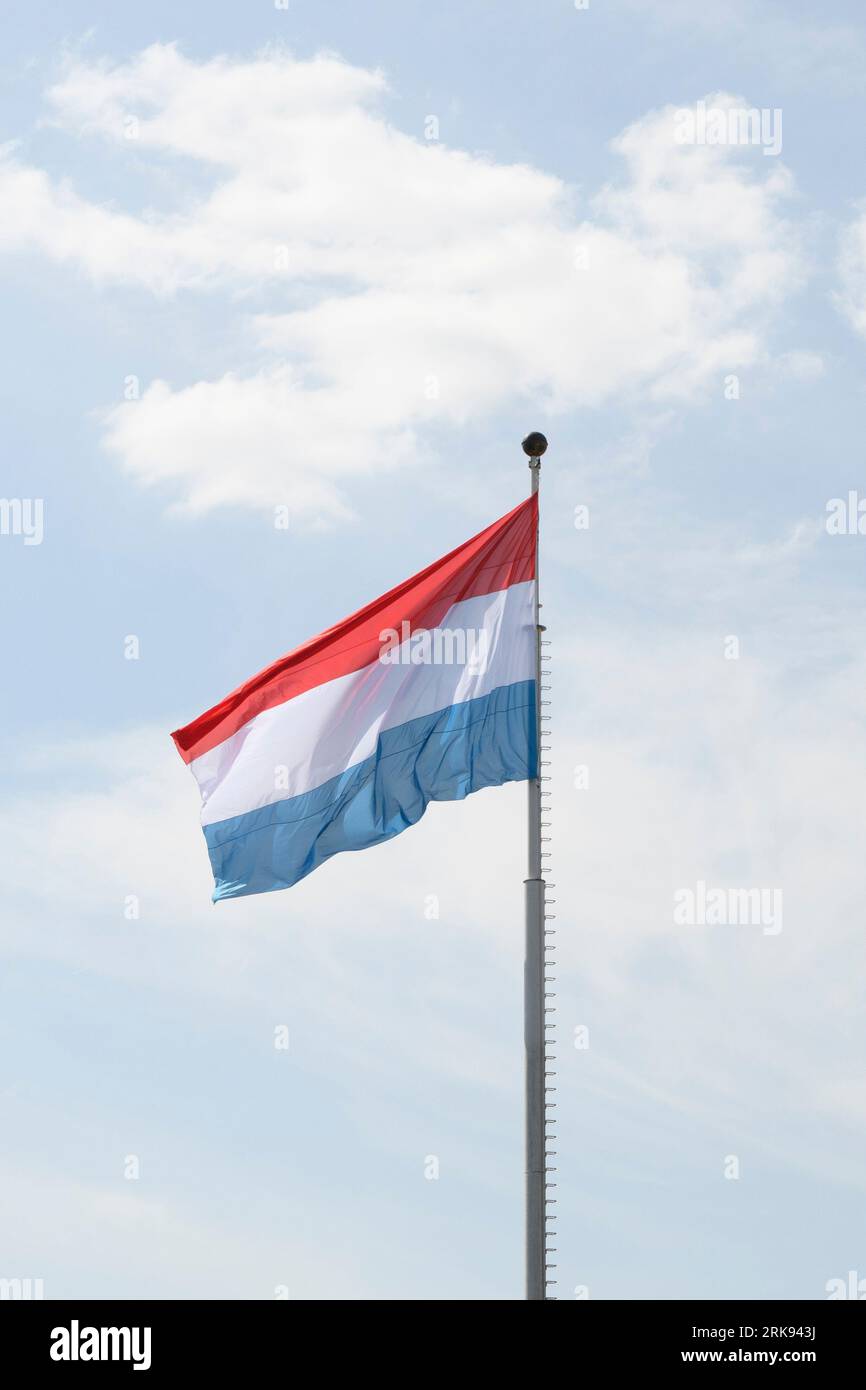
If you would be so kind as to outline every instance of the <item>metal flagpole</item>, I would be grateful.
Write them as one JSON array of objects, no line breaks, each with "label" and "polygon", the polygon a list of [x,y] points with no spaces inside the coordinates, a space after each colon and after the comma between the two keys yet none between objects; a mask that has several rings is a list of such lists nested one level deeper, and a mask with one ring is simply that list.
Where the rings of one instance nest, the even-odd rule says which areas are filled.
[{"label": "metal flagpole", "polygon": [[[535,614],[536,636],[536,777],[528,781],[528,865],[525,886],[524,1032],[525,1050],[526,1238],[526,1300],[545,1300],[548,1262],[546,1209],[547,1161],[545,1010],[545,882],[542,875],[541,696],[542,681],[541,642],[544,628],[539,619],[538,563],[536,559]],[[532,496],[539,492],[541,459],[547,448],[546,436],[534,431],[523,440],[522,447],[529,460]]]}]

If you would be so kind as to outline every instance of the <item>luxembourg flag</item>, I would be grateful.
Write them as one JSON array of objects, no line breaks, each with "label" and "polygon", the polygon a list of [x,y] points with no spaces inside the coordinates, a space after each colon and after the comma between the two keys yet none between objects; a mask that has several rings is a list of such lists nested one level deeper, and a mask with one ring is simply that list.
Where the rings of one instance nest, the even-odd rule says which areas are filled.
[{"label": "luxembourg flag", "polygon": [[364,608],[275,662],[171,737],[201,788],[203,828],[215,880],[214,901],[290,887],[338,852],[363,849],[391,838],[420,820],[429,802],[461,799],[479,789],[537,776],[535,587],[538,501],[532,496],[470,540]]}]

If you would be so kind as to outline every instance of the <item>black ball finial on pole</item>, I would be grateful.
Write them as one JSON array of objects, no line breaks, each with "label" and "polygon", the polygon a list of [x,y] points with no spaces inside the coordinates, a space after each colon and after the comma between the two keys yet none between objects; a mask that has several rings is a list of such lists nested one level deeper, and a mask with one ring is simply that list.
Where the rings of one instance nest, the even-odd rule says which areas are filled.
[{"label": "black ball finial on pole", "polygon": [[545,436],[539,432],[535,431],[528,434],[522,442],[522,447],[525,454],[531,459],[540,459],[546,451],[548,446],[548,442]]}]

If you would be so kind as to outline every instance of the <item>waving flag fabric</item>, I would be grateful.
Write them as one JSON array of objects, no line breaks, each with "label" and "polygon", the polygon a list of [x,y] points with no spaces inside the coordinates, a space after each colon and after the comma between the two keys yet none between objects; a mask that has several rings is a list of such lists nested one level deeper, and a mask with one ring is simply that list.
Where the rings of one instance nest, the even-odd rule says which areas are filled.
[{"label": "waving flag fabric", "polygon": [[423,571],[274,663],[171,737],[196,778],[202,797],[202,821],[215,881],[214,900],[290,887],[334,854],[382,843],[418,821],[431,800],[456,800],[482,788],[533,777],[537,774],[535,632],[537,498],[532,498]]}]

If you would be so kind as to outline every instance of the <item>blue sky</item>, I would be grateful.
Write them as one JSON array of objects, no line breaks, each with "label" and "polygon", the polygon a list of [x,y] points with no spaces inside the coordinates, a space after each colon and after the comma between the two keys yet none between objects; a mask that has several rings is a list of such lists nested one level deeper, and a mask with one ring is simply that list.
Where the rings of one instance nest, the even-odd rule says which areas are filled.
[{"label": "blue sky", "polygon": [[[866,489],[862,451],[866,317],[866,176],[861,155],[866,29],[858,6],[754,3],[565,3],[190,4],[8,6],[0,91],[3,497],[44,501],[43,543],[0,534],[5,633],[0,1114],[0,1277],[44,1278],[47,1296],[414,1298],[518,1298],[522,1279],[522,787],[432,807],[420,826],[377,850],[332,861],[290,892],[213,905],[194,785],[167,736],[262,666],[510,510],[529,485],[519,439],[533,427],[550,436],[543,474],[542,586],[554,657],[554,857],[559,935],[559,1298],[823,1297],[828,1280],[866,1269],[861,1204],[866,1089],[862,1014],[863,535],[828,534],[827,503]],[[677,925],[673,894],[697,884],[783,892],[784,927]],[[676,142],[676,112],[707,107],[781,112],[782,148]]]}]

